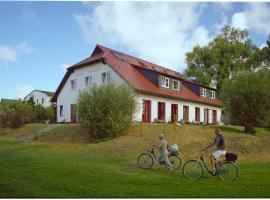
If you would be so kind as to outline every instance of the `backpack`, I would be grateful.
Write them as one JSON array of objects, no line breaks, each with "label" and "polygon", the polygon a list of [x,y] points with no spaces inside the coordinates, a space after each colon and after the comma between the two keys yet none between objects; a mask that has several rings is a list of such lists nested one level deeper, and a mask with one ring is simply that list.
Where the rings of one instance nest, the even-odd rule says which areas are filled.
[{"label": "backpack", "polygon": [[237,154],[233,153],[226,153],[225,157],[226,159],[226,161],[230,161],[235,162],[236,161],[238,157]]}]

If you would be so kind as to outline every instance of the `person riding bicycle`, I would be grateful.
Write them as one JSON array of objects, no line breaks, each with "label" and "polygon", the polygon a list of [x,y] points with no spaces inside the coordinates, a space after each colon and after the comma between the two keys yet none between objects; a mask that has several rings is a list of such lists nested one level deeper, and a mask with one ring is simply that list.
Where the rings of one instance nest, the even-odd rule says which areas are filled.
[{"label": "person riding bicycle", "polygon": [[160,153],[158,157],[157,158],[157,162],[163,161],[168,165],[171,172],[172,172],[173,168],[172,170],[172,164],[171,164],[169,159],[168,156],[168,147],[167,142],[164,138],[164,136],[165,135],[161,134],[159,136],[159,144],[157,145],[160,151]]},{"label": "person riding bicycle", "polygon": [[220,132],[220,128],[216,128],[215,130],[215,134],[216,136],[213,143],[211,143],[204,149],[207,149],[215,145],[216,145],[216,151],[214,152],[210,155],[210,159],[212,167],[212,173],[215,174],[216,172],[215,162],[222,156],[224,156],[226,155],[225,144],[225,140],[223,136]]}]

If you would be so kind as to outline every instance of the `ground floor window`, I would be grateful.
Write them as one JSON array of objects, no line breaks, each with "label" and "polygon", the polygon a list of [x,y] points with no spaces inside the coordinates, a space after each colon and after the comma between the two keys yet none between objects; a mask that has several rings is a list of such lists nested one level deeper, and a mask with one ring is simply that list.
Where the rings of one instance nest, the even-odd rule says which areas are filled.
[{"label": "ground floor window", "polygon": [[60,112],[60,116],[63,116],[63,105],[60,105],[60,110],[59,108]]}]

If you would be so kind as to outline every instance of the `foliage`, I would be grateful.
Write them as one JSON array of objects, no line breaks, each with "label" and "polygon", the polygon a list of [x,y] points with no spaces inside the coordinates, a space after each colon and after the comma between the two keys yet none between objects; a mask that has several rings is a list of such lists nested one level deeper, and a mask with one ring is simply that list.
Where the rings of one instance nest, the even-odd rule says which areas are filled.
[{"label": "foliage", "polygon": [[193,48],[192,52],[186,53],[186,57],[187,67],[185,74],[189,77],[195,77],[197,81],[198,81],[204,84],[209,85],[212,79],[216,79],[217,83],[217,88],[220,89],[224,80],[235,74],[240,71],[245,70],[251,70],[257,67],[258,61],[258,52],[259,50],[252,42],[248,37],[248,33],[246,30],[242,30],[235,28],[226,25],[222,30],[220,34],[205,46],[201,47],[197,46]]},{"label": "foliage", "polygon": [[49,108],[46,108],[40,105],[38,105],[34,107],[34,120],[37,122],[43,122],[47,120],[52,121],[53,121],[54,116],[54,112],[52,108],[48,107]]},{"label": "foliage", "polygon": [[232,79],[228,79],[224,84],[222,91],[222,97],[225,103],[226,107],[230,113],[231,119],[234,123],[246,126],[245,127],[245,132],[250,133],[255,133],[254,127],[257,125],[270,125],[270,83],[270,70],[260,70],[257,72],[244,72],[240,73]]},{"label": "foliage", "polygon": [[7,102],[2,102],[0,105],[0,125],[3,126],[8,126],[14,128],[16,128],[22,125],[23,124],[31,121],[31,117],[33,114],[32,109],[30,105],[21,101],[11,101]]},{"label": "foliage", "polygon": [[129,86],[125,85],[118,85],[114,83],[109,83],[99,87],[95,86],[88,91],[84,91],[79,95],[78,108],[78,115],[79,121],[83,129],[93,137],[96,138],[116,137],[118,136],[131,125],[132,119],[132,115],[136,109],[136,101],[134,97],[134,92]]}]

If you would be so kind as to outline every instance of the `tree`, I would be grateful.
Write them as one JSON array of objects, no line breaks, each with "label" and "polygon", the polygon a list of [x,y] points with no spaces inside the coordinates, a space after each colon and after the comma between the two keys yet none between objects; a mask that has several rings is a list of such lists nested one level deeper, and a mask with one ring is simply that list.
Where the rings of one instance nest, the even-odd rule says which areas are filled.
[{"label": "tree", "polygon": [[262,48],[261,52],[260,50],[260,55],[258,55],[261,62],[262,63],[260,63],[262,67],[270,69],[270,36],[269,34],[268,39],[266,42],[266,46]]},{"label": "tree", "polygon": [[78,105],[78,118],[80,123],[82,127],[91,137],[96,138],[116,137],[120,135],[131,125],[132,119],[132,115],[136,109],[136,101],[134,97],[134,92],[129,86],[125,85],[118,85],[114,83],[109,83],[99,87],[95,86],[92,89],[81,92],[79,96]]},{"label": "tree", "polygon": [[255,133],[255,126],[261,126],[270,125],[270,83],[270,70],[260,70],[257,72],[242,72],[237,75],[231,79],[226,80],[222,88],[222,94],[221,96],[224,101],[226,109],[230,112],[231,119],[235,124],[244,125],[246,133]]},{"label": "tree", "polygon": [[259,50],[252,42],[248,37],[248,33],[246,30],[242,30],[235,28],[226,25],[221,31],[221,33],[204,47],[197,46],[193,48],[192,52],[188,52],[186,55],[187,68],[184,73],[189,77],[195,77],[197,81],[203,84],[209,85],[212,79],[216,79],[217,83],[217,89],[220,89],[222,85],[224,80],[236,74],[240,71],[245,70],[252,70],[256,65],[254,59],[255,53]]}]

